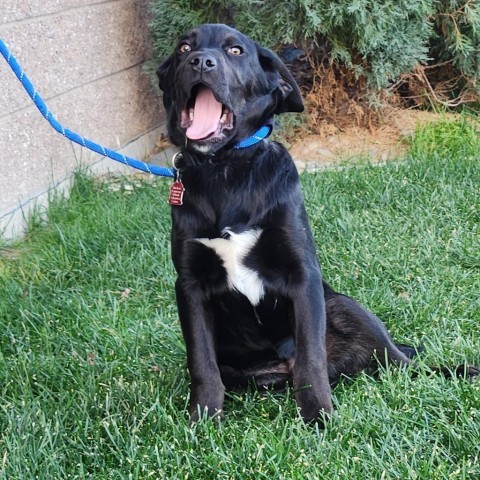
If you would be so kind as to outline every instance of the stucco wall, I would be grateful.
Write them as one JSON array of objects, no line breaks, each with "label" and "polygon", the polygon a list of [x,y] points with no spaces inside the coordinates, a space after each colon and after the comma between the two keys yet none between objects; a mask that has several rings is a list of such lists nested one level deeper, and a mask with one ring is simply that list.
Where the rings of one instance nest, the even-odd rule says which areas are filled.
[{"label": "stucco wall", "polygon": [[[96,142],[116,150],[127,148],[126,153],[139,158],[148,152],[161,129],[163,113],[157,92],[143,72],[142,65],[150,54],[147,27],[147,0],[1,0],[0,15],[0,36],[15,56],[56,118],[66,127]],[[0,230],[7,239],[21,232],[24,216],[33,205],[46,203],[48,189],[65,181],[79,164],[92,164],[94,170],[126,168],[112,160],[105,159],[70,142],[54,131],[37,110],[4,60],[0,56]]]}]

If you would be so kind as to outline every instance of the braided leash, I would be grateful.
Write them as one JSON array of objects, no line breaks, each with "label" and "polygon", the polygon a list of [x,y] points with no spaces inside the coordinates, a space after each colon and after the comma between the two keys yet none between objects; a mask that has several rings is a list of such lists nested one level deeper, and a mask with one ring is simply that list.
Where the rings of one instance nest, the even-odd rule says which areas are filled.
[{"label": "braided leash", "polygon": [[108,148],[102,146],[62,126],[55,118],[49,110],[44,101],[38,93],[29,79],[2,39],[0,39],[0,51],[3,56],[42,115],[56,131],[72,141],[101,155],[112,159],[129,166],[147,173],[159,176],[174,178],[175,174],[173,169],[151,164],[126,156]]}]

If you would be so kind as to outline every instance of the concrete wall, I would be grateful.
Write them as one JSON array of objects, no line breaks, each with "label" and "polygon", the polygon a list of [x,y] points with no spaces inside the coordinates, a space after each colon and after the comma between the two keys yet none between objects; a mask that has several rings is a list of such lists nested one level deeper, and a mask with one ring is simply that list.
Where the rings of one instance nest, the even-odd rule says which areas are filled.
[{"label": "concrete wall", "polygon": [[[0,0],[0,36],[15,56],[54,115],[64,126],[98,143],[116,150],[127,148],[126,153],[134,157],[145,156],[160,132],[163,119],[163,110],[157,93],[142,71],[142,65],[150,54],[147,29],[147,0]],[[34,204],[45,204],[50,187],[65,182],[79,164],[93,165],[94,170],[126,168],[112,160],[105,159],[72,143],[54,131],[38,111],[2,57],[0,55],[0,231],[8,239],[22,231],[23,218]]]}]

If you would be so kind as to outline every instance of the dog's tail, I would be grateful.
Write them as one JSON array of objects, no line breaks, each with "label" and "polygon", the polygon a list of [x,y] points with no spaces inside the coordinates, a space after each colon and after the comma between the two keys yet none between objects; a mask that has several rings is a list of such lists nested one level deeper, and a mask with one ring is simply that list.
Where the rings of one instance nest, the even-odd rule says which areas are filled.
[{"label": "dog's tail", "polygon": [[[441,367],[431,366],[427,367],[427,374],[439,374],[447,378],[461,378],[469,380],[472,380],[479,376],[480,370],[476,367],[466,364],[451,367],[445,366]],[[404,344],[395,344],[400,351],[410,359],[411,359],[417,355],[423,353],[426,349],[422,346],[415,347]],[[413,371],[411,376],[416,377],[420,374],[417,371]]]}]

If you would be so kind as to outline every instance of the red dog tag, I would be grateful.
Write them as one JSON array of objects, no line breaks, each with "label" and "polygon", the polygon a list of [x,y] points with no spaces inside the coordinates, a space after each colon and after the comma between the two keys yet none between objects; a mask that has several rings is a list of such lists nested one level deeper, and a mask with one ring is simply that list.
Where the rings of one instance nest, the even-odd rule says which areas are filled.
[{"label": "red dog tag", "polygon": [[173,206],[181,206],[183,203],[183,197],[185,190],[185,188],[181,180],[177,180],[175,181],[174,181],[170,188],[170,193],[168,201],[169,204]]}]

